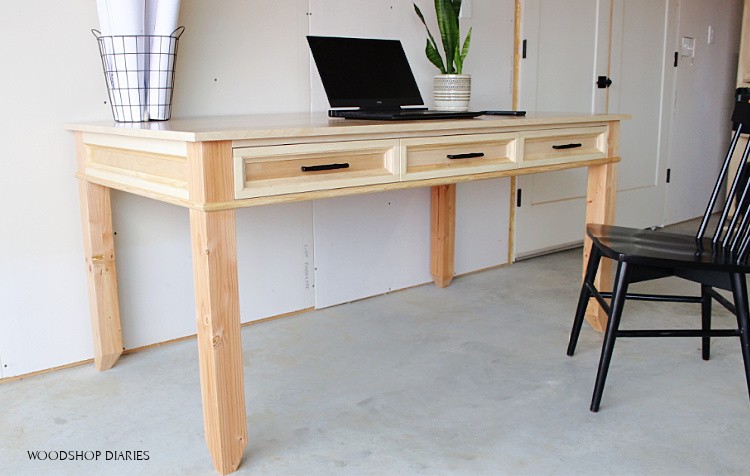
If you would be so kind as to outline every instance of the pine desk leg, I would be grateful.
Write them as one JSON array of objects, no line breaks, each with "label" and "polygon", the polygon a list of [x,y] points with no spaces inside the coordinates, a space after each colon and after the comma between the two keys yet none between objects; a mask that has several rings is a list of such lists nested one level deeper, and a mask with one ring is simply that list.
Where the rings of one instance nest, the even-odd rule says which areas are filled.
[{"label": "pine desk leg", "polygon": [[[586,206],[586,223],[612,224],[614,222],[617,178],[617,163],[588,166],[588,182]],[[592,297],[586,313],[586,319],[593,328],[599,331],[605,331],[608,318],[596,301]],[[602,259],[599,272],[595,280],[595,286],[602,291],[607,291],[611,290],[612,274],[611,260]],[[584,274],[590,253],[591,241],[586,234],[584,240],[583,264]]]},{"label": "pine desk leg", "polygon": [[208,212],[190,209],[190,218],[200,372],[205,434],[205,438],[216,469],[222,474],[230,473],[238,469],[247,442],[247,429],[244,393],[236,250],[235,210]]},{"label": "pine desk leg", "polygon": [[454,273],[455,225],[456,184],[433,186],[431,190],[431,272],[435,285],[442,288],[447,287],[452,281]]},{"label": "pine desk leg", "polygon": [[[81,177],[79,184],[81,215],[88,291],[94,350],[95,367],[101,371],[107,370],[113,366],[123,352],[123,348],[118,296],[110,195],[110,188],[91,183]],[[82,141],[78,133],[77,143],[79,171],[83,171],[85,160]]]}]

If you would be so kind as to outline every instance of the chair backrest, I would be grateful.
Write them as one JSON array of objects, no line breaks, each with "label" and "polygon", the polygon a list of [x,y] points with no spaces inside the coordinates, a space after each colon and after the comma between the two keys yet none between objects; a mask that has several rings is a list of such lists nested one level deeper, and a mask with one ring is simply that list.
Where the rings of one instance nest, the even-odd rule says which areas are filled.
[{"label": "chair backrest", "polygon": [[711,238],[713,250],[721,250],[739,262],[746,262],[750,250],[750,214],[748,210],[750,206],[750,181],[748,177],[750,169],[747,165],[747,161],[750,150],[750,140],[748,140],[740,159],[734,177],[729,177],[730,164],[741,135],[750,133],[750,103],[737,102],[732,116],[732,120],[736,127],[731,143],[697,233],[696,238],[699,251],[703,249],[703,239],[706,235],[709,220],[715,209],[725,182],[728,190],[727,199]]}]

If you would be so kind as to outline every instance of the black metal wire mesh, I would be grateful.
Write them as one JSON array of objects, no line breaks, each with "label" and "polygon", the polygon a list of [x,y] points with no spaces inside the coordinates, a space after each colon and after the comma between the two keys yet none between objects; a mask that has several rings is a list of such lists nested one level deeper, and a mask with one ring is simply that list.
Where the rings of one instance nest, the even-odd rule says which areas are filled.
[{"label": "black metal wire mesh", "polygon": [[118,122],[162,121],[170,119],[171,115],[175,65],[179,38],[184,31],[184,27],[179,27],[170,36],[156,35],[124,35],[102,36],[98,30],[92,30],[98,41],[104,75],[114,119]]}]

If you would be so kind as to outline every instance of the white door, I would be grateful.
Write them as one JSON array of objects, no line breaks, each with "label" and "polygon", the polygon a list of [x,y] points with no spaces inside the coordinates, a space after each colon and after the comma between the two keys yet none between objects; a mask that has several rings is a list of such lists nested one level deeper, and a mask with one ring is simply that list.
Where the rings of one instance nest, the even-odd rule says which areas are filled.
[{"label": "white door", "polygon": [[675,223],[702,215],[731,134],[729,119],[734,100],[742,7],[742,0],[679,0],[679,20],[677,32],[672,38],[674,50],[678,52],[678,65],[676,69],[673,121],[668,160],[670,175],[665,204],[665,223]]},{"label": "white door", "polygon": [[663,207],[666,190],[666,160],[670,123],[672,88],[675,71],[672,46],[668,33],[676,23],[676,2],[672,0],[614,0],[610,60],[613,84],[609,91],[608,112],[630,114],[632,118],[621,122],[621,139],[620,154],[622,161],[618,168],[618,185],[616,221],[619,225],[643,228],[663,224]]},{"label": "white door", "polygon": [[[523,0],[522,5],[522,38],[526,41],[525,56],[520,63],[519,108],[532,111],[588,112],[604,112],[606,105],[606,90],[596,88],[595,78],[600,75],[607,76],[610,0]],[[585,215],[586,170],[572,170],[518,177],[517,186],[521,206],[516,208],[514,250],[516,257],[528,256],[581,241]]]},{"label": "white door", "polygon": [[[667,67],[666,31],[670,0],[579,0],[574,2],[547,0],[525,1],[523,35],[536,38],[534,48],[527,47],[527,59],[521,60],[520,105],[522,109],[564,111],[629,113],[633,118],[622,122],[620,155],[624,158],[619,167],[617,224],[643,227],[661,224],[664,192],[665,161],[659,159],[665,152],[669,116],[661,113],[670,104],[665,98],[664,80],[671,72]],[[515,257],[520,258],[581,243],[584,226],[586,178],[585,169],[525,177],[517,181],[521,193],[520,206],[516,208],[515,237]],[[609,76],[613,82],[609,89],[600,89],[595,85],[597,76]]]}]

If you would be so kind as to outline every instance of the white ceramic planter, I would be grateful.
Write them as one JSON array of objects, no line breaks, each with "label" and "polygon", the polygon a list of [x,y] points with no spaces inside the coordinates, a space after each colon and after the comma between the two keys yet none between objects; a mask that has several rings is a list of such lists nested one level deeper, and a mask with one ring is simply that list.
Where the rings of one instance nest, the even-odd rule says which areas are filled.
[{"label": "white ceramic planter", "polygon": [[466,74],[443,74],[434,76],[434,109],[442,111],[467,111],[469,107],[471,88],[471,76]]}]

